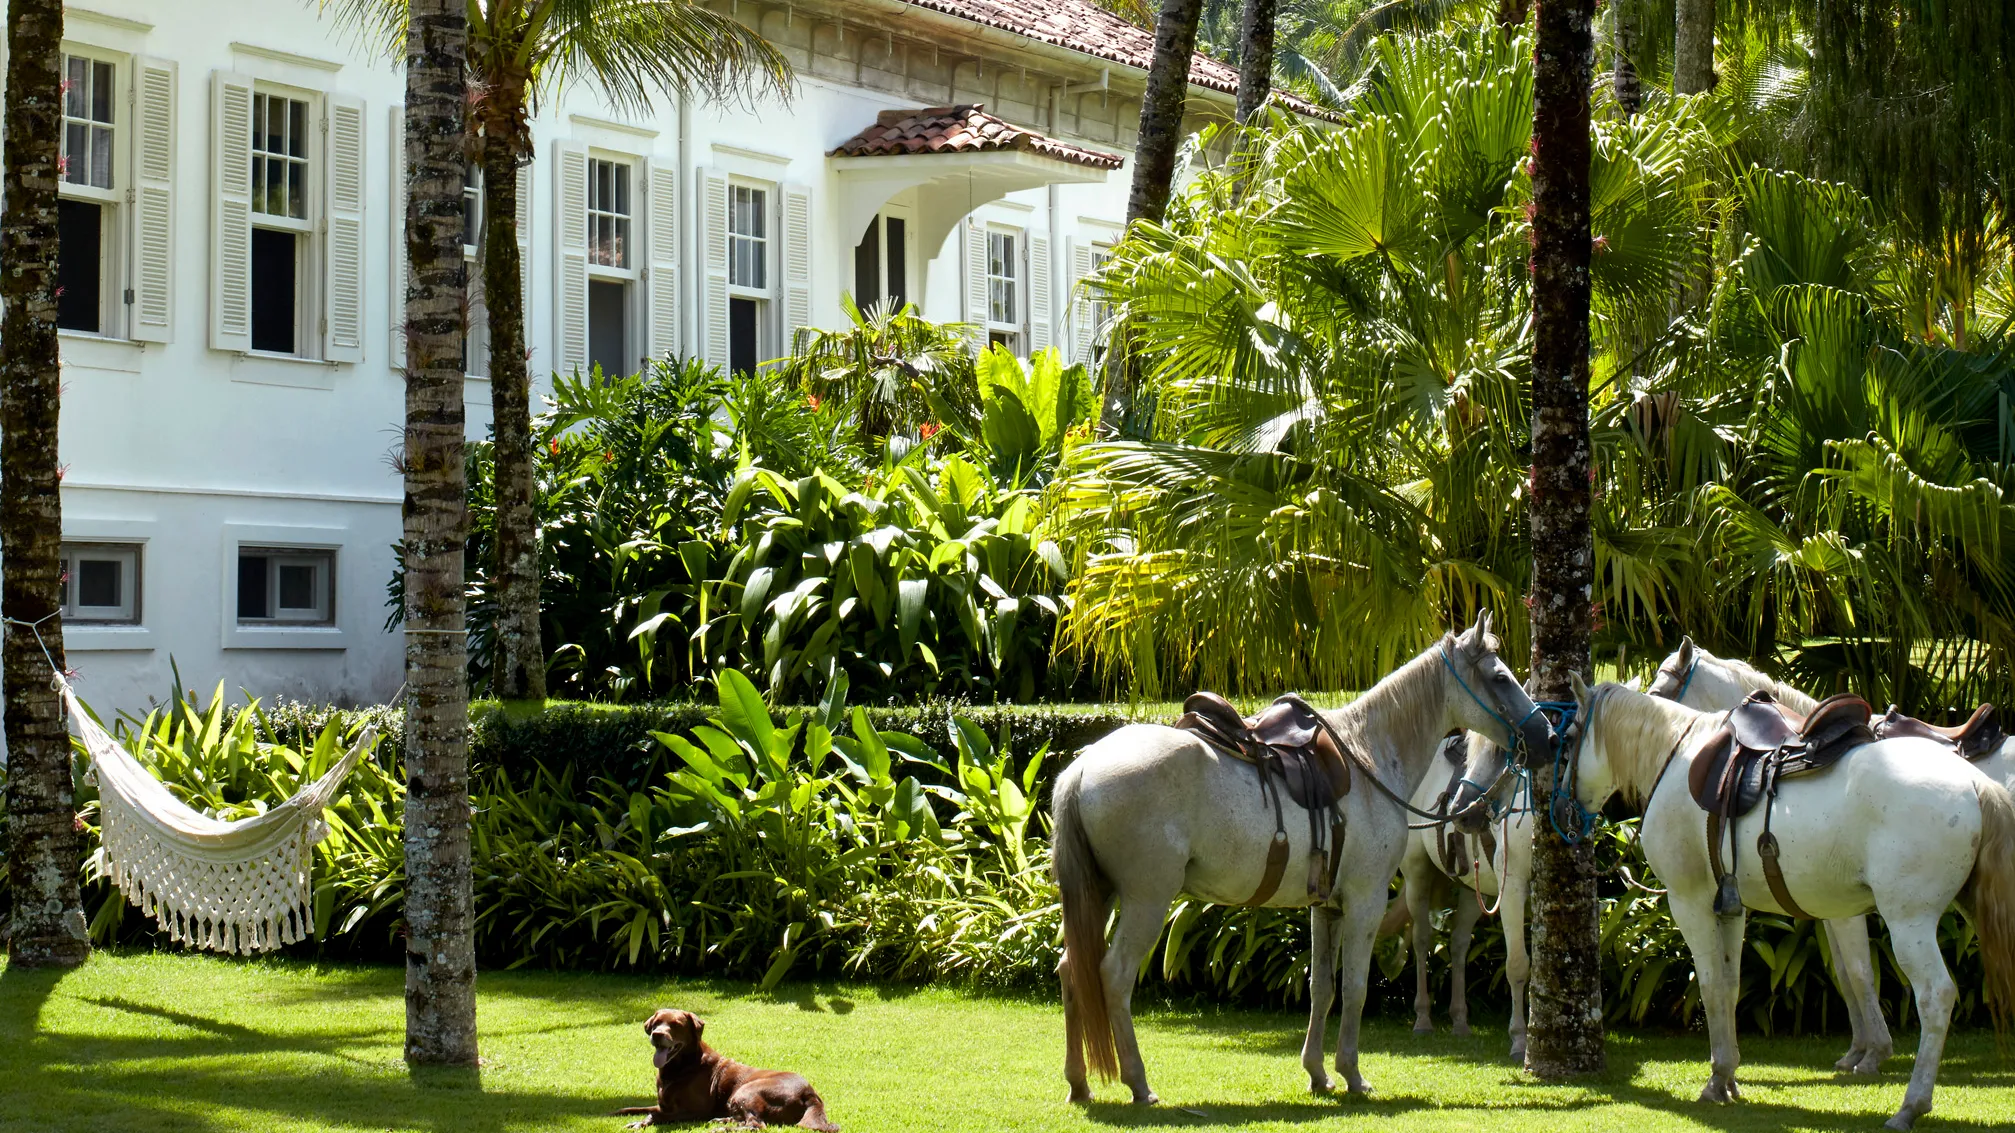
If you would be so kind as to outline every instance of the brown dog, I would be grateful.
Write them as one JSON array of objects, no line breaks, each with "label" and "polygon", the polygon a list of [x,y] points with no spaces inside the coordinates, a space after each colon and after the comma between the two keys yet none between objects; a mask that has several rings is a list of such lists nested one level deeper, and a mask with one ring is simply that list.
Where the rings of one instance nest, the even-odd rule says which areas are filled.
[{"label": "brown dog", "polygon": [[683,1010],[659,1009],[643,1025],[655,1051],[654,1060],[657,1070],[657,1106],[624,1108],[615,1112],[620,1115],[647,1115],[649,1120],[635,1123],[630,1128],[729,1118],[751,1129],[778,1123],[833,1133],[839,1130],[827,1120],[822,1099],[803,1076],[786,1071],[758,1070],[722,1057],[700,1039],[705,1025],[699,1017]]}]

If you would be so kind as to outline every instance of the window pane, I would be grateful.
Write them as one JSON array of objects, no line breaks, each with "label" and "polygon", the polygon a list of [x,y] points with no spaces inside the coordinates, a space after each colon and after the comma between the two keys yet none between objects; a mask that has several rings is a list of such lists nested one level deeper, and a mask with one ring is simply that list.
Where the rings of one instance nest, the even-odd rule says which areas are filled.
[{"label": "window pane", "polygon": [[288,184],[287,194],[288,202],[288,215],[297,218],[305,218],[307,214],[305,177],[306,167],[305,163],[287,162]]},{"label": "window pane", "polygon": [[887,242],[886,270],[887,280],[886,294],[893,302],[894,308],[900,310],[907,302],[906,263],[906,222],[899,218],[891,217],[886,220]]},{"label": "window pane", "polygon": [[100,206],[94,203],[59,198],[58,301],[58,327],[63,329],[92,333],[102,333],[102,216]]},{"label": "window pane", "polygon": [[865,233],[857,245],[854,255],[854,297],[856,304],[865,310],[881,298],[880,246],[881,238],[881,221],[878,217],[871,220]]},{"label": "window pane", "polygon": [[319,571],[313,564],[282,563],[278,570],[278,607],[283,610],[314,610],[318,607],[316,582]]},{"label": "window pane", "polygon": [[286,100],[289,113],[288,132],[289,147],[286,152],[291,156],[299,158],[306,158],[307,129],[306,122],[307,103],[296,100]]},{"label": "window pane", "polygon": [[626,283],[606,280],[592,280],[589,285],[589,359],[591,367],[599,367],[603,375],[610,378],[630,375],[637,368],[628,358],[627,331],[628,291]]},{"label": "window pane", "polygon": [[91,116],[96,122],[109,123],[113,121],[112,101],[113,71],[111,64],[103,62],[94,62],[92,69]]},{"label": "window pane", "polygon": [[729,301],[730,371],[736,373],[752,372],[758,364],[758,332],[760,303],[752,299],[737,297]]},{"label": "window pane", "polygon": [[79,122],[68,122],[65,128],[63,181],[74,184],[86,184],[89,175],[88,164],[89,153],[88,138],[89,127]]},{"label": "window pane", "polygon": [[85,117],[88,104],[88,93],[90,60],[75,55],[67,58],[65,81],[65,116],[77,118]]},{"label": "window pane", "polygon": [[108,127],[93,127],[92,132],[91,159],[91,184],[100,188],[110,189],[112,185],[112,130]]},{"label": "window pane", "polygon": [[78,558],[75,563],[76,604],[81,607],[111,607],[116,609],[122,605],[122,564],[118,559]]},{"label": "window pane", "polygon": [[270,617],[267,600],[267,576],[268,558],[263,555],[241,555],[239,559],[237,616],[242,619],[261,619]]},{"label": "window pane", "polygon": [[629,228],[630,222],[627,216],[619,216],[612,219],[612,253],[614,267],[625,268],[630,266],[628,255],[629,245]]},{"label": "window pane", "polygon": [[251,345],[254,350],[292,354],[298,351],[296,331],[297,236],[290,232],[255,227],[252,232],[252,324]]},{"label": "window pane", "polygon": [[629,193],[629,167],[625,165],[616,165],[612,163],[614,180],[614,197],[611,211],[620,215],[626,216],[630,214]]}]

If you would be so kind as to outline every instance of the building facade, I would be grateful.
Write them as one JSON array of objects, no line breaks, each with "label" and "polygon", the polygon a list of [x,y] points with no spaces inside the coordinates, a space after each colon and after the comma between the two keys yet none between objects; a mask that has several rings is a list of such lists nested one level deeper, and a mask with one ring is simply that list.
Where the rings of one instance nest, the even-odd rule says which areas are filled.
[{"label": "building facade", "polygon": [[[172,659],[184,686],[350,703],[389,698],[401,683],[402,636],[386,622],[402,489],[393,461],[403,417],[402,71],[304,5],[227,0],[97,0],[68,10],[61,283],[66,636],[83,695],[102,712],[141,709],[170,690]],[[799,71],[794,97],[732,105],[658,98],[648,116],[619,115],[584,87],[545,92],[534,127],[537,158],[520,172],[520,228],[533,378],[595,366],[627,372],[669,354],[747,368],[784,352],[796,327],[844,325],[843,298],[914,301],[928,319],[969,321],[979,336],[1025,353],[1051,346],[1084,358],[1094,330],[1074,287],[1120,233],[1150,36],[1080,0],[719,0],[715,5],[779,44]],[[1188,109],[1200,121],[1231,116],[1236,72],[1199,56]],[[473,294],[467,396],[471,436],[486,434],[489,400],[480,293]]]}]

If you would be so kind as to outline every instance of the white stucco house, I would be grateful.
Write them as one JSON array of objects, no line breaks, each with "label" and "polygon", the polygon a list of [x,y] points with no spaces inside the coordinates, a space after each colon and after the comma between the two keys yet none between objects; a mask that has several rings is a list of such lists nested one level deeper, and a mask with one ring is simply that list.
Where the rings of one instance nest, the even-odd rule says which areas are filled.
[{"label": "white stucco house", "polygon": [[[68,95],[62,215],[63,498],[68,578],[65,630],[81,693],[102,712],[140,708],[169,690],[172,657],[186,686],[346,702],[385,699],[401,685],[402,637],[384,629],[402,486],[390,460],[402,424],[401,72],[298,0],[96,0],[66,9]],[[1080,0],[711,0],[782,47],[799,70],[796,98],[738,106],[660,100],[647,118],[618,116],[583,88],[546,98],[535,126],[538,159],[520,175],[528,328],[534,377],[594,364],[626,371],[669,352],[744,367],[781,352],[795,326],[840,324],[842,296],[908,298],[933,320],[969,320],[1017,350],[1087,351],[1092,327],[1071,289],[1120,231],[1150,36]],[[1199,120],[1231,117],[1235,71],[1199,56],[1188,109]],[[480,331],[471,344],[467,399],[473,437],[487,430],[489,397]]]}]

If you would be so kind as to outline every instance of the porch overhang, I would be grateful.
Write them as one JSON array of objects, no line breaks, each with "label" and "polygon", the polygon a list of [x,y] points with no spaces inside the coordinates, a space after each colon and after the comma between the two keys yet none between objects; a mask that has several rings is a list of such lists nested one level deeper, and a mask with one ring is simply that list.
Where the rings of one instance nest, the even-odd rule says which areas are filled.
[{"label": "porch overhang", "polygon": [[1019,191],[1057,184],[1104,183],[1111,171],[1023,150],[982,152],[932,152],[862,156],[832,156],[827,160],[838,185],[843,232],[856,239],[891,198],[910,189],[919,189],[918,234],[927,255],[939,248],[955,226],[976,208]]}]

